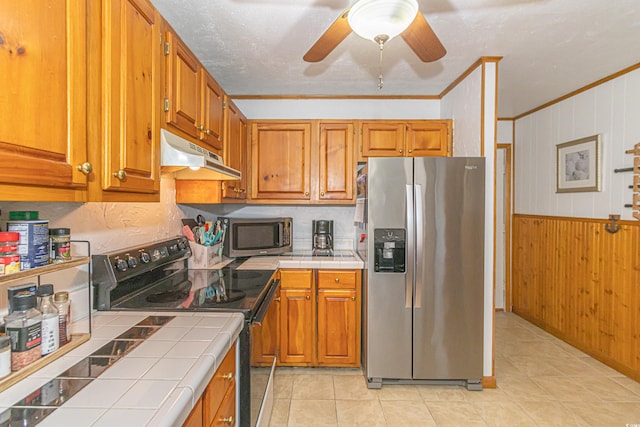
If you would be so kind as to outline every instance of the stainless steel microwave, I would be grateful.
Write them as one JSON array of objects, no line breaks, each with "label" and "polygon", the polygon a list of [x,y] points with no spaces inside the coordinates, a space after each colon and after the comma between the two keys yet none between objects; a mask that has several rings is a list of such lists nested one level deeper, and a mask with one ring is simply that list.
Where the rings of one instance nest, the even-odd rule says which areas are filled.
[{"label": "stainless steel microwave", "polygon": [[241,218],[221,217],[222,224],[226,226],[226,230],[223,247],[223,252],[225,256],[233,258],[260,255],[269,255],[286,253],[292,251],[292,218]]}]

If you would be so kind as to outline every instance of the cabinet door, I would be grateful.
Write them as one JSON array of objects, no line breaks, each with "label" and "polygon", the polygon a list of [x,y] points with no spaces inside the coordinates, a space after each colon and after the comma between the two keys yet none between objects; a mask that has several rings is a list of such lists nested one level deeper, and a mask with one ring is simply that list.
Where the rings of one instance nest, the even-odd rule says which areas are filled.
[{"label": "cabinet door", "polygon": [[364,157],[399,157],[404,156],[405,126],[405,122],[383,121],[376,121],[374,122],[362,122],[362,148]]},{"label": "cabinet door", "polygon": [[[76,167],[87,162],[87,40],[87,0],[54,1],[50,0],[0,2],[0,183],[19,184],[66,188],[86,188],[88,178]],[[37,200],[48,200],[47,196],[42,195]]]},{"label": "cabinet door", "polygon": [[105,140],[103,180],[103,189],[133,192],[154,193],[159,191],[159,116],[160,74],[160,16],[148,0],[114,0],[104,2],[103,10],[104,22],[103,46],[105,59],[103,77],[103,86],[106,92],[104,103]]},{"label": "cabinet door", "polygon": [[311,289],[281,289],[281,297],[280,360],[281,364],[288,365],[308,366],[313,364],[314,360],[315,325],[314,312],[314,299]]},{"label": "cabinet door", "polygon": [[279,352],[280,336],[280,290],[278,289],[261,325],[251,326],[251,353],[252,366],[271,366],[273,362],[273,358],[277,356]]},{"label": "cabinet door", "polygon": [[224,94],[221,88],[209,73],[208,74],[202,67],[200,71],[202,84],[201,117],[198,124],[200,132],[200,139],[209,146],[212,151],[218,154],[222,154],[223,146],[224,116]]},{"label": "cabinet door", "polygon": [[233,181],[223,181],[222,186],[222,197],[236,203],[240,200],[246,200],[247,188],[247,121],[233,102],[227,99],[225,111],[226,119],[225,131],[226,133],[223,158],[226,164],[242,172],[242,176],[241,180]]},{"label": "cabinet door", "polygon": [[354,127],[352,123],[320,123],[319,160],[319,187],[318,200],[354,200],[353,188],[355,179],[354,142]]},{"label": "cabinet door", "polygon": [[407,155],[415,157],[428,156],[450,156],[450,138],[451,120],[425,120],[423,121],[412,121],[408,123],[407,138]]},{"label": "cabinet door", "polygon": [[358,300],[356,290],[347,290],[337,289],[333,290],[321,289],[318,293],[318,333],[317,337],[318,355],[318,366],[359,366],[360,329],[359,320]]},{"label": "cabinet door", "polygon": [[227,392],[218,412],[216,414],[210,426],[213,427],[224,427],[235,426],[237,425],[236,414],[236,386],[234,382]]},{"label": "cabinet door", "polygon": [[165,91],[168,102],[168,110],[165,103],[165,109],[167,113],[166,121],[170,124],[194,138],[200,138],[199,122],[200,96],[202,90],[200,80],[200,63],[184,43],[173,32],[167,32],[165,54],[167,58],[166,67]]},{"label": "cabinet door", "polygon": [[311,125],[308,121],[298,123],[253,123],[252,128],[251,158],[252,168],[252,182],[251,195],[253,199],[267,199],[310,200],[310,167]]},{"label": "cabinet door", "polygon": [[203,421],[203,410],[202,399],[198,399],[194,407],[189,415],[187,419],[183,424],[182,427],[200,427],[204,426]]}]

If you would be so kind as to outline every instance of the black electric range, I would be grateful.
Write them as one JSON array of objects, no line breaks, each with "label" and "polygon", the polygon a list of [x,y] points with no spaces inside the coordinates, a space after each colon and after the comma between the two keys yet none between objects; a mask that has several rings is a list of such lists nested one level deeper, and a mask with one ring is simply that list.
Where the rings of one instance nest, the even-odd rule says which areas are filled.
[{"label": "black electric range", "polygon": [[191,255],[189,243],[185,237],[177,237],[170,239],[128,248],[105,254],[92,256],[92,280],[94,288],[94,308],[103,311],[173,311],[239,312],[244,315],[245,325],[239,335],[239,368],[240,402],[238,426],[255,426],[255,410],[261,407],[265,392],[263,382],[258,377],[259,371],[250,366],[252,326],[261,323],[278,287],[279,280],[275,279],[274,270],[246,270],[238,269],[246,259],[236,259],[221,269],[195,270],[188,268],[188,259]]}]

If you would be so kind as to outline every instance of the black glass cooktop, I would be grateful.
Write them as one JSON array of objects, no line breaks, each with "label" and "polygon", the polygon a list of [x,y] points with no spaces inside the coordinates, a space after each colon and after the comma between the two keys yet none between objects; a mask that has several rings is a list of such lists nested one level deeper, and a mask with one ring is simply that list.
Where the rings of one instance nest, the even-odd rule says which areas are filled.
[{"label": "black glass cooktop", "polygon": [[137,286],[136,291],[122,297],[112,304],[111,310],[143,310],[230,311],[254,311],[267,293],[269,281],[274,272],[270,270],[238,270],[232,266],[220,269],[208,270],[192,270],[186,269],[175,271],[168,277],[163,277],[152,283],[148,283],[141,287]]}]

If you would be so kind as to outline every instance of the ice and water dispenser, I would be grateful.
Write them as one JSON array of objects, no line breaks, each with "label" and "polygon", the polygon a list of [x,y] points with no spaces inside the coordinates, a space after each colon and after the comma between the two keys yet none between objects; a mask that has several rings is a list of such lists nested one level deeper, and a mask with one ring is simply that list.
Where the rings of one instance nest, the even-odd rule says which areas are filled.
[{"label": "ice and water dispenser", "polygon": [[374,267],[376,272],[388,272],[405,273],[405,255],[406,229],[374,229],[374,240],[375,262]]}]

